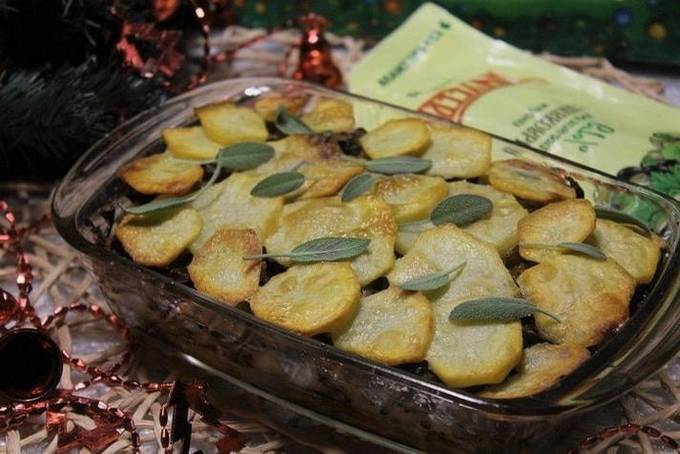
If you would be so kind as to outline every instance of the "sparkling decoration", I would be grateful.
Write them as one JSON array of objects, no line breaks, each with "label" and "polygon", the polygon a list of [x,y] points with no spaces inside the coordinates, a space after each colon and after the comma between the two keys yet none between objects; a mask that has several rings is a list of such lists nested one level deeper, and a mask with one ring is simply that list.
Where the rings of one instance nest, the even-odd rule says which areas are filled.
[{"label": "sparkling decoration", "polygon": [[[126,380],[115,373],[131,358],[131,349],[127,347],[119,360],[105,368],[88,364],[85,360],[73,356],[63,349],[57,357],[58,365],[63,362],[85,373],[89,378],[74,385],[72,389],[54,389],[53,384],[41,394],[47,394],[42,398],[31,402],[21,401],[0,407],[0,431],[10,430],[19,426],[30,417],[46,414],[46,432],[57,432],[59,436],[56,448],[56,453],[65,453],[75,448],[84,447],[93,452],[101,452],[119,439],[121,430],[128,433],[132,453],[140,453],[140,436],[132,416],[125,411],[99,400],[75,394],[97,383],[104,383],[111,387],[120,387],[130,390],[141,390],[148,393],[168,393],[169,398],[159,411],[161,451],[167,454],[173,453],[175,442],[182,441],[184,452],[188,452],[191,435],[191,426],[187,421],[189,408],[194,409],[206,423],[214,426],[223,436],[216,447],[221,453],[241,449],[245,444],[246,439],[244,435],[221,422],[222,413],[209,403],[205,395],[205,387],[199,382],[193,382],[187,385],[177,381],[161,383]],[[130,331],[116,315],[106,313],[101,307],[78,302],[58,308],[43,321],[36,313],[30,300],[33,278],[32,269],[21,242],[28,236],[37,232],[50,219],[44,218],[25,228],[18,228],[14,213],[5,200],[0,200],[0,217],[5,221],[0,224],[0,247],[16,258],[16,279],[18,294],[17,298],[0,288],[0,332],[6,336],[19,331],[27,331],[28,326],[41,336],[45,336],[64,323],[67,315],[74,313],[86,314],[95,319],[106,321],[125,341],[130,342]],[[95,423],[95,428],[87,429],[77,425],[72,430],[67,431],[68,414],[88,415]],[[172,432],[168,428],[169,415],[171,408],[173,415]],[[61,377],[61,367],[56,367],[55,374]]]},{"label": "sparkling decoration", "polygon": [[297,69],[293,75],[293,79],[315,82],[333,88],[340,86],[342,83],[342,76],[339,70],[333,61],[331,54],[331,47],[326,38],[325,33],[328,22],[325,18],[313,13],[309,13],[299,19],[303,34],[300,46],[300,58]]}]

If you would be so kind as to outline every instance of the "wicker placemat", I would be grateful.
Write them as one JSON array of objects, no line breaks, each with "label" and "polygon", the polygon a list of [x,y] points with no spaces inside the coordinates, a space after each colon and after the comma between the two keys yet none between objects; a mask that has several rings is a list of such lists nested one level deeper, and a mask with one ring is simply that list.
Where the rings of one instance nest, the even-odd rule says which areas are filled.
[{"label": "wicker placemat", "polygon": [[[564,429],[555,450],[560,451],[575,446],[586,437],[596,434],[606,427],[628,423],[653,426],[675,440],[680,440],[680,358],[676,358],[659,373],[641,384],[630,394],[618,401],[578,419],[575,425]],[[37,277],[33,296],[39,314],[47,314],[57,307],[80,301],[107,306],[74,251],[64,244],[53,229],[49,228],[38,234],[31,235],[26,246]],[[267,36],[266,31],[233,27],[213,36],[213,45],[222,50],[227,50],[261,36],[253,45],[239,51],[234,61],[217,67],[211,77],[215,79],[227,77],[279,75],[282,66],[292,72],[297,56],[293,45],[299,41],[299,33],[288,29]],[[157,452],[161,446],[160,438],[159,411],[165,396],[158,393],[137,392],[97,385],[87,392],[132,414],[141,434],[145,452]],[[54,333],[63,349],[74,352],[94,364],[105,362],[122,353],[123,345],[104,327],[75,318]],[[545,55],[549,60],[619,85],[629,90],[663,101],[664,85],[653,79],[634,77],[615,68],[605,60],[589,58],[569,59]],[[249,434],[248,445],[240,452],[251,453],[294,451],[306,444],[304,439],[295,439],[272,429],[254,417],[229,419],[224,422],[239,431]],[[0,453],[41,452],[54,453],[57,446],[57,437],[45,431],[44,422],[37,420],[0,435]],[[0,185],[0,197],[9,195],[21,222],[29,222],[47,211],[47,194],[32,186]],[[619,433],[601,441],[595,440],[590,452],[659,452],[664,450],[656,435],[639,431],[631,436]],[[328,40],[333,44],[335,60],[344,74],[362,57],[367,45],[361,40],[330,35]],[[214,453],[218,434],[193,413],[193,448]],[[10,289],[15,277],[14,259],[0,249],[0,287]],[[133,360],[120,373],[142,381],[150,374],[158,375],[159,371]],[[69,388],[83,377],[78,372],[66,366],[61,383],[62,387]],[[105,450],[106,454],[126,451],[130,441],[124,435]],[[86,416],[70,414],[71,423],[90,430],[95,422]],[[310,444],[315,450],[341,452],[332,448]]]}]

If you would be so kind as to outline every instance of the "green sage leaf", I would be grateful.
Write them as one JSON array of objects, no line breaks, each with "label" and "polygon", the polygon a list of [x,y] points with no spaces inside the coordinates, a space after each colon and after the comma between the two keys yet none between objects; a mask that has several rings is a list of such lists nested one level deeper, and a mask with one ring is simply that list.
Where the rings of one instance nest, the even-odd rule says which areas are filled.
[{"label": "green sage leaf", "polygon": [[245,170],[254,168],[268,161],[274,156],[275,152],[272,146],[263,143],[247,142],[243,142],[221,148],[216,158],[218,167],[235,170]]},{"label": "green sage leaf", "polygon": [[342,202],[347,202],[353,200],[371,189],[376,179],[373,175],[364,173],[352,178],[345,186],[342,191],[341,198]]},{"label": "green sage leaf", "polygon": [[466,301],[458,305],[449,313],[449,321],[497,321],[501,322],[518,320],[538,312],[550,317],[559,322],[561,321],[553,315],[539,308],[527,300],[519,298],[495,297],[483,298]]},{"label": "green sage leaf", "polygon": [[289,193],[301,187],[305,180],[305,178],[303,174],[297,171],[288,171],[284,172],[278,173],[269,176],[258,182],[252,189],[250,193],[254,196],[267,198],[271,197],[275,197]]},{"label": "green sage leaf", "polygon": [[441,201],[433,210],[430,217],[431,222],[435,225],[440,225],[448,223],[452,223],[458,226],[463,226],[469,224],[487,216],[493,210],[493,203],[488,199],[479,195],[469,194],[458,194],[460,195],[451,196]]},{"label": "green sage leaf", "polygon": [[295,247],[290,253],[280,254],[263,254],[243,257],[244,260],[279,257],[292,259],[293,261],[302,262],[336,261],[355,257],[365,252],[368,248],[370,241],[369,239],[345,237],[324,237],[305,242]]},{"label": "green sage leaf", "polygon": [[584,243],[566,242],[557,243],[557,247],[561,248],[584,255],[585,255],[598,260],[606,260],[607,256],[598,248],[592,245]]},{"label": "green sage leaf", "polygon": [[297,134],[312,134],[315,132],[302,121],[296,117],[288,113],[287,109],[281,106],[278,107],[274,123],[277,129],[283,133],[288,135]]},{"label": "green sage leaf", "polygon": [[425,291],[438,289],[449,283],[452,279],[451,274],[455,272],[457,273],[453,276],[454,280],[462,270],[467,262],[463,262],[450,270],[428,274],[417,278],[411,279],[403,283],[396,285],[404,290],[417,291]]},{"label": "green sage leaf", "polygon": [[368,160],[363,163],[366,169],[373,172],[389,175],[407,173],[417,173],[427,171],[432,165],[432,161],[408,156],[393,156],[372,160]]},{"label": "green sage leaf", "polygon": [[607,219],[624,225],[645,236],[649,236],[651,232],[648,226],[642,221],[626,213],[616,211],[601,207],[595,207],[595,211],[598,218]]},{"label": "green sage leaf", "polygon": [[127,213],[136,214],[146,214],[172,208],[191,202],[201,195],[207,189],[214,184],[220,172],[219,165],[204,186],[192,193],[177,197],[158,198],[148,203],[138,206],[123,208]]}]

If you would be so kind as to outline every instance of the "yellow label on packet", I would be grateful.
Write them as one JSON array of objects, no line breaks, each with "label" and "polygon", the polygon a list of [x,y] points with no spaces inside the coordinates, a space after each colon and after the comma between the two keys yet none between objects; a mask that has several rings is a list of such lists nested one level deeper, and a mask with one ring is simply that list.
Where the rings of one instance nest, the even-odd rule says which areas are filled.
[{"label": "yellow label on packet", "polygon": [[680,110],[617,88],[548,62],[481,33],[434,4],[425,4],[416,11],[395,31],[378,44],[352,71],[349,78],[349,87],[352,92],[435,115],[529,145],[615,175],[621,168],[639,165],[646,155],[670,149],[668,159],[678,159],[680,151]]}]

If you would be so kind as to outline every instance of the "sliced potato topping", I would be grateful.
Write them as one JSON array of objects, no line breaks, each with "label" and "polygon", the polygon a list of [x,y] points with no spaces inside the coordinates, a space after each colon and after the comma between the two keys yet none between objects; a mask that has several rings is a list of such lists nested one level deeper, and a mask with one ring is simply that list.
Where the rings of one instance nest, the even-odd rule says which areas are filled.
[{"label": "sliced potato topping", "polygon": [[490,184],[497,189],[510,193],[522,199],[544,203],[576,198],[576,193],[574,189],[568,186],[565,180],[545,166],[518,159],[513,159],[492,162],[488,175]]},{"label": "sliced potato topping", "polygon": [[199,235],[203,223],[200,215],[196,210],[189,208],[182,208],[175,210],[170,210],[142,215],[125,215],[116,229],[115,235],[135,263],[148,266],[161,267],[167,266],[179,256]]},{"label": "sliced potato topping", "polygon": [[208,137],[202,127],[198,126],[195,127],[188,127],[170,128],[162,130],[162,137],[167,146],[168,151],[177,158],[199,160],[213,160],[222,146]]},{"label": "sliced potato topping", "polygon": [[244,256],[256,255],[262,253],[262,245],[253,229],[230,229],[226,228],[218,230],[196,253],[187,270],[196,289],[220,301],[230,305],[234,305],[246,300],[255,293],[258,288],[261,266],[259,261],[243,260]]},{"label": "sliced potato topping", "polygon": [[355,122],[352,104],[342,100],[325,98],[320,99],[312,111],[302,116],[301,120],[314,131],[319,133],[327,131],[336,132],[342,132],[354,129]]},{"label": "sliced potato topping", "polygon": [[371,159],[376,159],[390,156],[401,155],[414,155],[421,154],[430,143],[430,132],[425,122],[419,119],[413,118],[405,118],[389,120],[377,128],[370,131],[360,138],[360,142],[364,150]]},{"label": "sliced potato topping", "polygon": [[439,177],[432,177],[409,174],[380,178],[374,185],[372,192],[381,198],[391,207],[397,223],[405,223],[427,218],[439,201],[447,196],[448,189],[445,180]]},{"label": "sliced potato topping", "polygon": [[580,345],[587,347],[597,344],[615,328],[627,319],[629,312],[629,303],[635,289],[635,281],[622,267],[612,260],[602,261],[582,256],[565,254],[555,256],[525,271],[519,276],[518,281],[523,293],[540,308],[556,316],[561,323],[545,315],[536,314],[534,318],[539,332],[542,337],[553,342]]},{"label": "sliced potato topping", "polygon": [[[389,206],[374,196],[366,195],[349,202],[342,202],[339,197],[323,198],[304,200],[286,205],[279,220],[278,229],[265,242],[268,253],[273,254],[287,253],[300,244],[313,239],[331,236],[341,236],[367,238],[371,240],[367,253],[361,255],[352,260],[352,265],[362,285],[366,285],[375,279],[387,273],[394,263],[394,254],[393,250],[396,226]],[[291,263],[288,259],[276,259],[287,266]]]},{"label": "sliced potato topping", "polygon": [[551,387],[563,377],[569,374],[591,356],[586,348],[578,345],[555,345],[547,343],[540,343],[525,349],[521,363],[517,366],[517,373],[511,376],[501,384],[489,387],[479,394],[483,397],[501,399],[516,398],[528,396],[541,392]]},{"label": "sliced potato topping", "polygon": [[446,178],[471,178],[486,175],[491,165],[491,157],[492,141],[489,135],[479,131],[463,127],[452,127],[430,126],[431,143],[420,158],[432,160],[432,165],[427,174],[440,176]]},{"label": "sliced potato topping", "polygon": [[255,102],[254,107],[255,111],[266,121],[273,122],[276,118],[279,107],[285,108],[289,113],[296,114],[300,111],[307,101],[307,97],[302,95],[283,95],[279,93],[269,93],[261,97]]},{"label": "sliced potato topping", "polygon": [[503,259],[509,256],[517,244],[518,222],[529,212],[510,194],[499,191],[490,186],[459,181],[448,184],[448,195],[471,194],[482,196],[490,200],[494,206],[489,216],[465,226],[461,228],[479,239],[494,245]]},{"label": "sliced potato topping", "polygon": [[461,387],[500,383],[520,360],[523,340],[520,322],[502,323],[487,323],[451,322],[448,318],[452,309],[464,301],[483,296],[516,296],[518,290],[495,248],[452,225],[444,225],[421,233],[413,246],[405,256],[398,260],[388,278],[392,286],[431,273],[449,270],[462,263],[467,263],[449,285],[437,290],[425,293],[432,302],[435,324],[434,335],[426,357],[430,368],[443,382],[452,387]]},{"label": "sliced potato topping", "polygon": [[255,293],[250,302],[251,309],[257,317],[298,333],[309,336],[321,333],[334,332],[342,328],[354,314],[360,298],[361,291],[358,279],[348,262],[325,262],[313,264],[293,266],[283,273],[275,276]]},{"label": "sliced potato topping", "polygon": [[264,176],[279,172],[288,171],[301,166],[302,164],[322,162],[328,160],[338,161],[341,155],[341,151],[336,143],[319,142],[309,136],[301,135],[291,135],[283,139],[267,143],[275,149],[275,156],[267,162],[248,172]]},{"label": "sliced potato topping", "polygon": [[265,239],[276,229],[277,221],[283,206],[283,197],[264,198],[251,196],[250,191],[261,178],[256,175],[250,175],[242,173],[234,173],[221,182],[209,188],[191,203],[192,207],[198,210],[203,221],[203,227],[199,236],[189,249],[195,253],[219,228],[226,227],[237,229],[249,228],[255,230],[259,239]]},{"label": "sliced potato topping", "polygon": [[619,264],[641,284],[649,283],[654,276],[661,252],[662,241],[653,234],[648,238],[636,232],[629,228],[610,220],[597,219],[595,229],[588,242],[599,248],[610,258]]},{"label": "sliced potato topping", "polygon": [[203,106],[195,110],[203,128],[208,136],[213,140],[224,145],[233,144],[239,142],[263,142],[267,139],[268,133],[264,120],[253,110],[247,107],[238,106],[229,102],[221,102]]},{"label": "sliced potato topping", "polygon": [[356,165],[344,160],[338,159],[330,159],[332,160],[319,161],[303,165],[299,170],[306,178],[305,184],[303,185],[304,191],[299,199],[307,199],[331,196],[338,194],[348,181],[354,176],[363,172],[363,167]]},{"label": "sliced potato topping", "polygon": [[124,166],[120,171],[121,178],[134,189],[140,193],[150,195],[155,194],[182,195],[190,191],[194,185],[202,179],[204,173],[201,166],[174,159],[167,152],[138,159]]},{"label": "sliced potato topping", "polygon": [[427,298],[419,293],[406,292],[396,287],[391,287],[387,289],[361,299],[356,316],[341,330],[333,336],[333,344],[341,349],[384,364],[393,365],[423,361],[432,337],[433,321],[431,305]]},{"label": "sliced potato topping", "polygon": [[579,243],[585,240],[594,230],[596,218],[595,212],[590,202],[584,199],[575,199],[549,204],[531,213],[519,221],[518,227],[519,253],[524,259],[536,262],[541,262],[562,252],[558,250],[535,246],[540,244],[554,246],[562,242],[574,242]]}]

